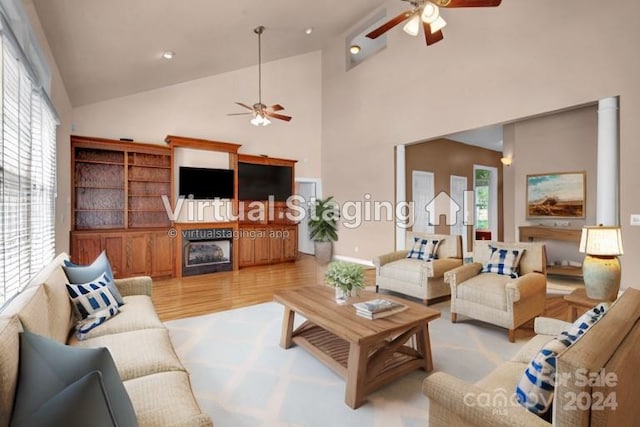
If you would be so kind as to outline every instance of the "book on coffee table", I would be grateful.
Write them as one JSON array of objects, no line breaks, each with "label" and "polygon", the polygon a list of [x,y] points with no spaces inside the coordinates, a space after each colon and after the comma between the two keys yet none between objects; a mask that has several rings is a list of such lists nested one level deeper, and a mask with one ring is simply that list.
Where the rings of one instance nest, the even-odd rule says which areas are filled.
[{"label": "book on coffee table", "polygon": [[375,319],[389,316],[402,311],[409,307],[406,305],[385,299],[380,298],[366,301],[353,304],[356,310],[357,315],[370,319]]}]

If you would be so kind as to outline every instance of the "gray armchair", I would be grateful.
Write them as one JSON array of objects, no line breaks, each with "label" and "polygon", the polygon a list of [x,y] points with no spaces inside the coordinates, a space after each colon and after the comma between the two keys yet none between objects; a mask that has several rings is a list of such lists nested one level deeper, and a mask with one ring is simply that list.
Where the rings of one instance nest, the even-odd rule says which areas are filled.
[{"label": "gray armchair", "polygon": [[[451,320],[455,323],[459,314],[509,329],[509,341],[515,342],[515,330],[528,321],[543,314],[546,300],[546,253],[544,243],[505,243],[490,241],[474,241],[474,263],[464,265],[445,273],[445,280],[449,283],[451,292]],[[519,277],[515,278],[497,273],[481,273],[483,266],[489,261],[491,253],[487,245],[499,248],[518,248],[525,249],[519,262]]]},{"label": "gray armchair", "polygon": [[[450,270],[462,265],[462,243],[461,236],[407,232],[406,245],[406,250],[397,251],[376,257],[373,261],[376,267],[376,290],[385,289],[421,299],[426,305],[432,299],[450,294],[450,287],[444,281],[444,273]],[[407,258],[408,251],[413,247],[414,237],[440,240],[437,252],[437,260],[427,261]]]}]

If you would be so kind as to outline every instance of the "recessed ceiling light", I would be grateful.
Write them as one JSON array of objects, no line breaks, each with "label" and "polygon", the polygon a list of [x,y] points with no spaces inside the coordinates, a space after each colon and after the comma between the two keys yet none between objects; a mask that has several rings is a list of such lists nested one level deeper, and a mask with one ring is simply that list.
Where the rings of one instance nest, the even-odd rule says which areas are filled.
[{"label": "recessed ceiling light", "polygon": [[166,51],[162,53],[162,58],[167,59],[173,59],[175,56],[175,52],[171,51]]},{"label": "recessed ceiling light", "polygon": [[311,27],[307,27],[309,28],[306,28],[304,32],[305,32],[305,34],[309,35],[313,32],[313,28]]},{"label": "recessed ceiling light", "polygon": [[361,49],[362,48],[358,45],[353,45],[351,46],[350,47],[350,53],[354,55],[356,55],[360,53]]}]

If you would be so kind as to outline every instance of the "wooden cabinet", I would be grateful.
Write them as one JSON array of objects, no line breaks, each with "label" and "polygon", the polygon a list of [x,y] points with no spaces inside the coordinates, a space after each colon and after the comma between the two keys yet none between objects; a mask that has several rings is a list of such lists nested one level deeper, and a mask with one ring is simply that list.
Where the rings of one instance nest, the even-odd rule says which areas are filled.
[{"label": "wooden cabinet", "polygon": [[239,267],[245,267],[255,265],[261,265],[289,261],[295,261],[298,255],[297,246],[297,225],[288,225],[284,226],[278,225],[274,226],[253,227],[249,226],[241,227],[239,231],[239,243],[240,247],[239,252]]},{"label": "wooden cabinet", "polygon": [[162,196],[171,197],[171,158],[169,148],[150,144],[130,143],[99,138],[71,136],[72,177],[72,214],[71,257],[74,262],[84,264],[91,263],[102,250],[106,250],[115,276],[122,277],[141,275],[150,275],[156,277],[173,275],[173,243],[167,233],[171,223],[164,207]]}]

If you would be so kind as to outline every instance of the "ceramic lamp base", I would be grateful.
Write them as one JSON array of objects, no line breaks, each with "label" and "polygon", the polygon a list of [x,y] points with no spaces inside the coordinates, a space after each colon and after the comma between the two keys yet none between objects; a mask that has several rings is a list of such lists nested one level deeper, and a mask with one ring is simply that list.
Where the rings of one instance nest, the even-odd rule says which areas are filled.
[{"label": "ceramic lamp base", "polygon": [[586,293],[589,298],[604,301],[614,301],[617,297],[620,286],[621,270],[619,261],[617,257],[605,257],[586,255],[583,264],[583,273]]}]

